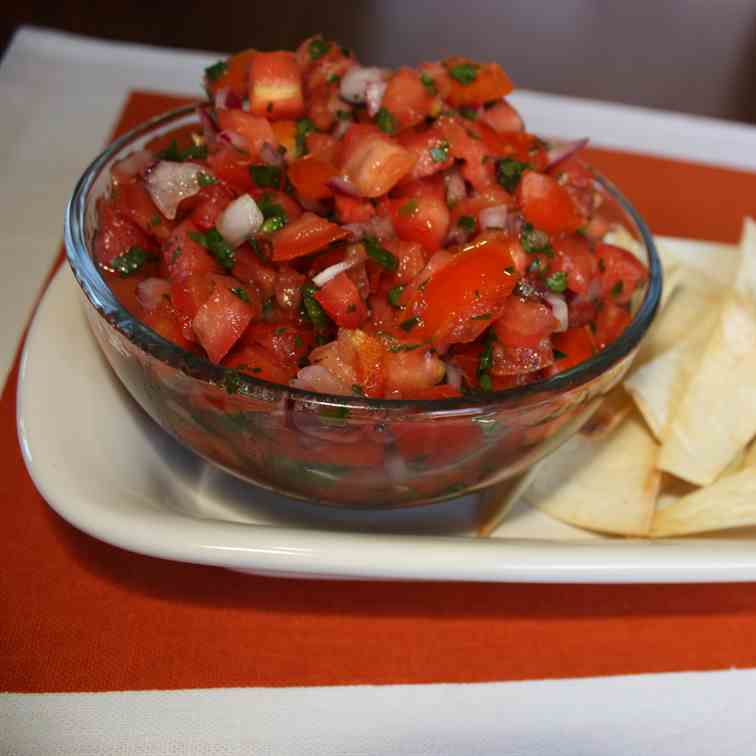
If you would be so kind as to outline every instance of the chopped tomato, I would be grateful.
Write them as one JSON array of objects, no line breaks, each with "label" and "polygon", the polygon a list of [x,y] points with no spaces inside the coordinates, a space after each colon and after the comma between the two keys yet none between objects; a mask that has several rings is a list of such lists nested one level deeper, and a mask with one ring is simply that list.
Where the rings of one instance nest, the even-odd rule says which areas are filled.
[{"label": "chopped tomato", "polygon": [[498,102],[491,107],[485,107],[480,116],[480,120],[485,123],[499,133],[514,132],[518,132],[524,129],[523,121],[517,110],[504,100]]},{"label": "chopped tomato", "polygon": [[181,320],[170,301],[163,301],[154,308],[146,312],[142,318],[144,323],[159,335],[183,349],[190,349],[192,345],[191,340],[187,339],[183,330]]},{"label": "chopped tomato", "polygon": [[569,290],[581,295],[587,292],[591,283],[596,277],[598,273],[598,261],[596,255],[592,252],[588,241],[579,234],[554,237],[551,242],[556,257],[550,261],[550,272],[564,272],[566,276],[566,285]]},{"label": "chopped tomato", "polygon": [[479,425],[468,418],[438,424],[427,420],[393,424],[397,435],[397,446],[407,463],[429,467],[434,467],[456,462],[479,447],[481,440],[481,430]]},{"label": "chopped tomato", "polygon": [[381,343],[378,339],[359,329],[351,330],[342,329],[339,333],[338,341],[341,357],[353,368],[357,385],[365,396],[374,397],[383,395],[385,379],[384,356],[385,352]]},{"label": "chopped tomato", "polygon": [[495,344],[493,350],[491,373],[499,377],[534,373],[550,366],[554,361],[551,339],[546,337],[532,345],[527,346]]},{"label": "chopped tomato", "polygon": [[213,289],[209,298],[201,305],[192,321],[192,326],[198,341],[204,349],[211,361],[219,363],[238,340],[256,314],[256,309],[250,301],[246,301],[238,292],[238,281],[232,277],[224,276],[213,276]]},{"label": "chopped tomato", "polygon": [[350,127],[344,138],[341,167],[344,178],[353,183],[359,193],[365,197],[378,197],[386,193],[414,168],[415,158],[410,152],[374,127],[369,125],[355,124]]},{"label": "chopped tomato", "polygon": [[207,161],[214,176],[231,186],[240,193],[248,192],[254,187],[250,171],[250,167],[254,162],[249,154],[232,146],[224,146],[209,154]]},{"label": "chopped tomato", "polygon": [[422,179],[448,168],[453,164],[454,158],[449,149],[449,145],[441,128],[435,125],[430,128],[424,129],[407,129],[397,136],[397,141],[415,157],[416,161],[414,167],[409,175],[412,179]]},{"label": "chopped tomato", "polygon": [[342,224],[348,224],[366,222],[375,215],[375,208],[369,200],[351,197],[343,194],[335,194],[334,200],[336,213],[339,219]]},{"label": "chopped tomato", "polygon": [[329,130],[336,122],[341,112],[348,108],[340,97],[337,88],[330,85],[325,84],[310,92],[309,103],[307,114],[316,128],[323,131]]},{"label": "chopped tomato", "polygon": [[[472,219],[474,225],[466,230],[473,232],[479,229],[479,215],[482,209],[499,206],[511,207],[513,203],[512,196],[501,187],[496,186],[488,188],[484,191],[473,196],[465,198],[457,202],[452,209],[450,218],[451,228],[459,227],[461,218]],[[470,224],[469,219],[462,222]]]},{"label": "chopped tomato", "polygon": [[300,360],[306,357],[314,343],[314,334],[311,328],[290,324],[278,324],[257,322],[250,325],[242,336],[243,343],[249,345],[258,345],[264,348],[282,364],[288,367],[298,369]]},{"label": "chopped tomato", "polygon": [[184,337],[191,341],[195,340],[192,322],[199,309],[210,297],[213,291],[213,283],[212,274],[206,273],[198,273],[171,281],[171,300],[181,324]]},{"label": "chopped tomato", "polygon": [[219,125],[222,130],[230,131],[243,139],[247,146],[248,151],[253,158],[259,156],[262,145],[268,143],[275,146],[277,142],[272,126],[266,118],[256,116],[239,109],[221,110],[217,113]]},{"label": "chopped tomato", "polygon": [[206,231],[215,226],[217,219],[234,198],[234,195],[229,188],[219,183],[214,183],[201,189],[196,198],[196,202],[191,214],[191,220],[201,230]]},{"label": "chopped tomato", "polygon": [[205,83],[206,87],[211,94],[223,89],[228,89],[241,99],[247,96],[251,61],[256,53],[255,49],[249,49],[234,55],[224,62],[224,67],[221,74],[213,79],[206,76]]},{"label": "chopped tomato", "polygon": [[334,137],[328,134],[316,132],[310,132],[305,137],[306,152],[311,155],[319,157],[329,162],[334,163],[336,159],[337,152],[340,145]]},{"label": "chopped tomato", "polygon": [[127,252],[133,247],[137,247],[150,251],[155,250],[156,246],[153,240],[131,220],[119,213],[111,202],[105,201],[98,204],[100,227],[96,236],[94,252],[96,260],[103,265],[110,265],[115,258]]},{"label": "chopped tomato", "polygon": [[464,160],[464,165],[461,170],[465,179],[471,183],[476,190],[484,191],[492,186],[496,185],[495,166],[494,161],[489,159],[489,150],[481,138],[465,124],[458,119],[446,116],[442,116],[437,123],[448,141],[451,154],[456,158]]},{"label": "chopped tomato", "polygon": [[132,221],[147,235],[153,236],[161,241],[169,236],[172,226],[172,222],[166,219],[159,211],[145,187],[144,183],[130,182],[119,186],[113,197],[114,205],[118,212]]},{"label": "chopped tomato", "polygon": [[308,156],[295,161],[289,165],[287,175],[299,195],[307,199],[313,200],[324,199],[333,195],[333,191],[329,187],[327,181],[338,174],[336,169],[330,162],[314,156]]},{"label": "chopped tomato", "polygon": [[271,122],[271,127],[277,144],[285,149],[287,158],[290,160],[295,158],[297,154],[296,142],[297,132],[296,122],[292,120],[279,120]]},{"label": "chopped tomato", "polygon": [[251,345],[245,344],[232,352],[223,362],[223,366],[233,369],[259,379],[286,385],[296,374],[296,368],[284,366],[267,350],[258,345]]},{"label": "chopped tomato", "polygon": [[390,77],[381,102],[381,107],[386,109],[391,115],[398,126],[399,130],[413,126],[420,123],[435,110],[440,110],[440,102],[421,81],[420,73],[411,68],[401,68]]},{"label": "chopped tomato", "polygon": [[[276,281],[277,273],[276,269],[269,265],[256,254],[249,245],[242,245],[235,250],[235,263],[231,273],[240,281],[246,283],[254,283],[258,288],[265,299],[269,298],[273,295]],[[258,241],[257,246],[261,246]]]},{"label": "chopped tomato", "polygon": [[179,127],[175,128],[152,139],[143,147],[157,156],[164,150],[171,148],[174,144],[179,150],[183,150],[195,146],[195,138],[202,133],[198,123],[192,123]]},{"label": "chopped tomato", "polygon": [[351,52],[340,45],[326,41],[319,34],[305,40],[296,51],[296,59],[304,75],[307,91],[311,91],[325,84],[331,83],[343,75],[354,64],[354,57]]},{"label": "chopped tomato", "polygon": [[575,328],[571,328],[564,332],[553,335],[552,340],[555,361],[550,370],[551,375],[568,370],[593,356],[596,350],[595,342],[589,326],[581,326]]},{"label": "chopped tomato", "polygon": [[594,338],[596,346],[599,350],[605,349],[609,344],[617,339],[624,331],[630,323],[632,319],[628,308],[612,301],[605,300],[598,311],[595,323],[595,331]]},{"label": "chopped tomato", "polygon": [[450,76],[450,90],[447,98],[450,104],[454,107],[478,105],[504,97],[512,91],[513,85],[510,79],[497,63],[477,64],[465,58],[459,57],[454,57],[446,60],[444,64]]},{"label": "chopped tomato", "polygon": [[252,58],[250,72],[249,107],[252,114],[272,120],[281,119],[296,119],[304,114],[304,103],[300,68],[293,53],[282,51],[277,52],[257,53]]},{"label": "chopped tomato", "polygon": [[411,339],[406,344],[400,344],[402,351],[391,351],[391,347],[385,356],[386,384],[387,391],[398,392],[403,399],[418,392],[431,391],[443,378],[446,371],[443,361],[436,355],[429,351],[426,345],[415,343]]},{"label": "chopped tomato", "polygon": [[397,234],[401,239],[422,244],[428,251],[432,252],[441,247],[449,229],[449,211],[445,202],[433,197],[426,196],[395,199],[390,202],[390,212],[392,223]]},{"label": "chopped tomato", "polygon": [[475,132],[479,134],[486,147],[491,155],[499,158],[504,157],[509,157],[525,163],[538,170],[542,170],[547,163],[546,153],[542,142],[537,137],[524,131],[500,133],[495,130],[484,122],[479,122],[474,125]]},{"label": "chopped tomato", "polygon": [[349,232],[338,225],[330,222],[312,212],[305,212],[301,217],[273,235],[273,250],[272,257],[273,261],[285,261],[315,252],[334,242],[349,236]]},{"label": "chopped tomato", "polygon": [[384,242],[384,247],[388,250],[397,258],[398,264],[394,275],[396,281],[400,284],[407,284],[416,278],[425,267],[428,259],[428,253],[422,244],[414,242],[397,239]]},{"label": "chopped tomato", "polygon": [[537,347],[540,343],[557,329],[559,324],[549,306],[539,301],[533,300],[527,300],[517,296],[511,296],[507,300],[500,317],[493,325],[499,343],[505,346],[518,347]]},{"label": "chopped tomato", "polygon": [[356,286],[343,271],[324,285],[320,290],[316,292],[315,297],[329,316],[338,326],[351,329],[358,328],[367,317],[368,313],[366,304],[362,299]]},{"label": "chopped tomato", "polygon": [[412,337],[418,336],[430,340],[439,352],[444,352],[449,345],[456,342],[466,343],[472,341],[486,329],[491,322],[497,319],[517,281],[512,256],[506,245],[497,239],[482,239],[475,243],[468,245],[447,264],[433,275],[425,286],[416,292],[412,309],[417,322],[413,323],[410,316],[400,326]]},{"label": "chopped tomato", "polygon": [[412,390],[401,392],[401,398],[407,400],[437,400],[462,397],[462,392],[446,384],[439,384],[428,388]]},{"label": "chopped tomato", "polygon": [[163,245],[162,250],[163,259],[171,279],[179,280],[193,274],[202,273],[221,273],[221,266],[210,254],[198,239],[201,233],[198,228],[191,221],[187,220],[178,225]]},{"label": "chopped tomato", "polygon": [[517,201],[526,219],[537,228],[550,234],[571,233],[577,230],[584,222],[569,194],[557,181],[547,175],[528,170],[523,175],[517,188]]},{"label": "chopped tomato", "polygon": [[608,301],[618,304],[624,304],[629,302],[635,290],[644,284],[648,277],[648,272],[644,265],[629,251],[614,245],[599,243],[596,250],[600,275],[602,296]]}]

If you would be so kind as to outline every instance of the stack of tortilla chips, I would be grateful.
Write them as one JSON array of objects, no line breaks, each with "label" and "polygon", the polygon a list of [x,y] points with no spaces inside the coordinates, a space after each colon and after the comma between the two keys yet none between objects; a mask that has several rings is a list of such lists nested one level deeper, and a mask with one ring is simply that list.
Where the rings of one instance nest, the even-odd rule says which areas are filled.
[{"label": "stack of tortilla chips", "polygon": [[[692,250],[679,240],[659,241],[659,250],[665,266],[665,289],[661,309],[622,386],[615,389],[593,422],[540,464],[526,497],[530,503],[563,522],[603,533],[627,536],[666,537],[756,525],[756,412],[756,223],[749,219],[745,222],[740,246],[694,243]],[[612,241],[629,248],[634,240],[617,238]]]}]

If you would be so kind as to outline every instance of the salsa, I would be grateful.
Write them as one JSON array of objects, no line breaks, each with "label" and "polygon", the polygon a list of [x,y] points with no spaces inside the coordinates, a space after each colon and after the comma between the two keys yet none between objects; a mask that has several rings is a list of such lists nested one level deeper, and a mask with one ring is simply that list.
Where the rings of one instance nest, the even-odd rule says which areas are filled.
[{"label": "salsa", "polygon": [[506,99],[513,85],[500,66],[459,57],[393,70],[362,66],[352,51],[318,35],[303,42],[295,52],[246,50],[205,69],[206,102],[197,107],[198,122],[157,138],[113,166],[110,193],[99,200],[95,259],[122,306],[164,338],[215,363],[257,378],[325,393],[395,399],[439,399],[526,385],[576,366],[617,339],[631,320],[633,294],[647,282],[648,270],[630,251],[602,241],[609,227],[592,174],[579,155],[586,142],[550,143],[528,132],[519,114]]}]

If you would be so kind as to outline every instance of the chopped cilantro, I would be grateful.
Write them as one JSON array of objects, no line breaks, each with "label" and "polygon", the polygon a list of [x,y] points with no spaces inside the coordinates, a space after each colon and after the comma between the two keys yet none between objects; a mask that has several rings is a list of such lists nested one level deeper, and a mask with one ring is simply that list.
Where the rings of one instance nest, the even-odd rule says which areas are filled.
[{"label": "chopped cilantro", "polygon": [[436,146],[430,149],[431,160],[435,163],[445,162],[449,156],[449,144],[447,140],[442,141]]},{"label": "chopped cilantro", "polygon": [[500,185],[511,192],[515,190],[520,180],[525,169],[529,168],[528,164],[511,158],[503,158],[497,161],[496,170],[497,181]]},{"label": "chopped cilantro", "polygon": [[479,385],[482,390],[487,392],[492,391],[493,387],[492,380],[488,373],[483,373],[479,378]]},{"label": "chopped cilantro", "polygon": [[156,256],[152,253],[137,246],[132,246],[124,253],[114,258],[110,263],[110,267],[124,277],[128,276],[142,268],[146,262],[155,260]]},{"label": "chopped cilantro", "polygon": [[205,75],[208,81],[215,82],[227,73],[228,67],[225,61],[221,60],[210,66],[205,69]]},{"label": "chopped cilantro", "polygon": [[321,331],[328,327],[330,322],[328,317],[320,304],[314,296],[318,289],[316,284],[310,279],[303,288],[303,296],[302,303],[305,314],[312,324],[316,331]]},{"label": "chopped cilantro", "polygon": [[598,261],[598,268],[601,273],[605,272],[606,268],[606,266],[603,258],[599,258]]},{"label": "chopped cilantro", "polygon": [[556,293],[563,293],[567,287],[567,276],[565,272],[559,271],[554,273],[546,279],[546,286],[552,291]]},{"label": "chopped cilantro", "polygon": [[151,217],[149,221],[149,227],[153,227],[161,225],[162,221],[162,216],[158,213],[157,213]]},{"label": "chopped cilantro", "polygon": [[398,260],[396,256],[388,250],[381,246],[377,239],[373,237],[368,236],[363,239],[363,243],[369,257],[378,264],[385,269],[394,272],[398,269]]},{"label": "chopped cilantro", "polygon": [[384,132],[391,135],[396,131],[396,123],[394,118],[390,112],[384,107],[381,107],[377,113],[375,118],[376,126]]},{"label": "chopped cilantro", "polygon": [[204,187],[212,185],[217,183],[217,179],[209,174],[202,172],[198,172],[197,177],[198,183],[200,187]]},{"label": "chopped cilantro", "polygon": [[349,417],[350,412],[348,407],[332,406],[324,406],[319,411],[320,416],[324,418],[337,419],[343,419]]},{"label": "chopped cilantro", "polygon": [[449,67],[448,69],[450,76],[462,85],[467,86],[476,80],[479,66],[471,63],[464,63]]},{"label": "chopped cilantro", "polygon": [[535,258],[529,266],[527,271],[535,274],[541,272],[541,261],[539,258]]},{"label": "chopped cilantro", "polygon": [[480,357],[478,369],[478,374],[482,375],[490,370],[493,365],[493,348],[495,339],[489,337],[486,341],[485,347]]},{"label": "chopped cilantro", "polygon": [[490,312],[486,312],[476,316],[471,317],[471,320],[478,321],[489,320],[493,317],[492,316]]},{"label": "chopped cilantro", "polygon": [[618,297],[623,291],[624,285],[622,280],[616,281],[611,290],[612,297]]},{"label": "chopped cilantro", "polygon": [[421,82],[426,89],[429,94],[434,96],[438,94],[438,90],[434,80],[431,76],[426,73],[421,73],[420,78]]},{"label": "chopped cilantro", "polygon": [[235,287],[230,289],[231,293],[238,297],[241,300],[246,303],[250,303],[250,298],[247,292],[244,288],[240,287]]},{"label": "chopped cilantro", "polygon": [[224,376],[223,383],[224,388],[228,394],[236,394],[242,386],[242,380],[239,372],[235,370],[227,369]]},{"label": "chopped cilantro", "polygon": [[254,238],[250,238],[249,243],[251,248],[256,257],[263,262],[267,263],[270,262],[269,255],[266,255],[261,240]]},{"label": "chopped cilantro", "polygon": [[358,384],[353,384],[351,388],[352,393],[358,396],[363,396],[364,398],[365,394],[364,389]]},{"label": "chopped cilantro", "polygon": [[200,232],[190,231],[188,235],[192,240],[204,246],[221,265],[228,270],[233,269],[235,262],[235,253],[232,247],[224,240],[222,236],[214,226],[203,234]]},{"label": "chopped cilantro", "polygon": [[398,285],[391,288],[388,292],[387,297],[389,304],[393,307],[397,309],[401,307],[400,300],[403,292],[405,288],[403,285]]},{"label": "chopped cilantro", "polygon": [[337,119],[342,120],[352,120],[352,113],[348,110],[338,109],[336,112]]},{"label": "chopped cilantro", "polygon": [[288,221],[286,213],[283,207],[274,201],[271,194],[265,193],[257,202],[259,208],[265,220],[260,230],[265,233],[271,233],[284,227]]},{"label": "chopped cilantro", "polygon": [[468,120],[477,120],[477,110],[473,108],[464,106],[458,109],[459,115]]},{"label": "chopped cilantro", "polygon": [[523,250],[530,254],[543,253],[549,256],[553,256],[553,252],[548,235],[544,232],[535,228],[529,223],[524,223],[520,235],[520,240]]},{"label": "chopped cilantro", "polygon": [[556,360],[560,360],[565,359],[568,355],[561,351],[557,349],[554,349],[553,352],[554,357]]},{"label": "chopped cilantro", "polygon": [[273,297],[269,297],[263,302],[262,309],[262,313],[263,317],[270,315],[273,311]]},{"label": "chopped cilantro", "polygon": [[182,253],[182,248],[180,247],[176,247],[176,248],[173,252],[171,261],[172,263],[176,263],[179,258],[181,257]]},{"label": "chopped cilantro", "polygon": [[258,164],[249,166],[250,175],[257,186],[261,188],[272,188],[276,189],[280,187],[282,171],[280,167],[273,165]]},{"label": "chopped cilantro", "polygon": [[402,321],[399,325],[400,328],[406,332],[411,331],[414,327],[418,325],[420,321],[418,317],[412,317],[412,318]]},{"label": "chopped cilantro", "polygon": [[514,274],[515,270],[514,266],[508,266],[506,267],[505,268],[505,274],[506,272],[509,276],[510,275]]},{"label": "chopped cilantro", "polygon": [[209,153],[206,145],[191,145],[181,151],[178,147],[177,141],[173,138],[168,147],[158,152],[157,157],[159,160],[163,160],[175,162],[183,162],[190,159],[205,159]]},{"label": "chopped cilantro", "polygon": [[411,216],[417,211],[418,207],[418,203],[416,199],[412,198],[407,201],[407,202],[400,206],[398,213],[403,216]]},{"label": "chopped cilantro", "polygon": [[296,157],[300,157],[306,155],[308,151],[306,143],[306,135],[315,131],[315,124],[308,118],[304,118],[296,121],[295,128],[295,141]]},{"label": "chopped cilantro", "polygon": [[341,80],[341,76],[337,74],[331,74],[327,79],[327,83],[332,84],[339,84]]},{"label": "chopped cilantro", "polygon": [[458,220],[458,226],[464,230],[468,232],[474,232],[476,226],[476,222],[475,218],[471,216],[463,215]]},{"label": "chopped cilantro", "polygon": [[331,47],[330,43],[319,37],[312,40],[309,45],[308,49],[311,61],[315,61],[319,59],[327,53]]},{"label": "chopped cilantro", "polygon": [[406,344],[399,342],[395,342],[388,346],[388,351],[392,353],[396,353],[409,351],[413,351],[417,349],[421,348],[425,345],[421,343]]}]

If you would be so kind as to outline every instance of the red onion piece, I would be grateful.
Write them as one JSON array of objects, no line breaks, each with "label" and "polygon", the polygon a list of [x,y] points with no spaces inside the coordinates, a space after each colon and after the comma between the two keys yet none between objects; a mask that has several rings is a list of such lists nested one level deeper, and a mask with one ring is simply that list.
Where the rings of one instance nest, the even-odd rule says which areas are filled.
[{"label": "red onion piece", "polygon": [[368,221],[363,223],[347,224],[341,227],[348,230],[355,240],[360,240],[367,236],[374,236],[379,239],[390,239],[396,236],[393,226],[389,218],[385,217],[375,216]]},{"label": "red onion piece", "polygon": [[256,203],[248,193],[238,197],[227,206],[216,221],[216,228],[227,243],[233,247],[237,247],[259,230],[265,220]]},{"label": "red onion piece", "polygon": [[380,80],[369,82],[366,88],[366,102],[368,115],[372,118],[377,114],[380,109],[382,100],[387,86],[385,81]]},{"label": "red onion piece", "polygon": [[508,211],[508,207],[502,204],[480,210],[479,217],[479,222],[481,230],[498,229],[505,229],[507,225]]},{"label": "red onion piece", "polygon": [[283,166],[284,162],[283,156],[276,147],[268,142],[264,142],[260,149],[260,157],[265,164],[278,167]]},{"label": "red onion piece", "polygon": [[356,198],[362,197],[356,187],[348,180],[339,176],[333,176],[325,182],[329,188],[339,193]]},{"label": "red onion piece", "polygon": [[233,131],[223,130],[218,133],[216,137],[218,141],[234,147],[241,150],[246,150],[248,146],[247,141],[242,137]]},{"label": "red onion piece", "polygon": [[373,82],[383,82],[387,76],[389,72],[385,69],[370,67],[362,67],[358,65],[353,65],[343,76],[340,83],[340,96],[345,100],[353,104],[359,104],[367,102],[367,89],[369,84]]},{"label": "red onion piece", "polygon": [[162,278],[152,277],[139,282],[136,287],[135,291],[136,297],[140,304],[147,310],[153,310],[160,304],[164,297],[169,296],[171,288],[168,280]]},{"label": "red onion piece", "polygon": [[452,206],[467,196],[467,190],[465,182],[462,176],[456,168],[447,171],[444,175],[444,181],[446,188],[446,196],[447,204]]},{"label": "red onion piece", "polygon": [[568,307],[563,296],[549,292],[547,292],[542,295],[552,309],[552,313],[559,323],[559,325],[555,332],[559,333],[567,330],[568,326]]},{"label": "red onion piece", "polygon": [[198,174],[202,172],[203,168],[195,163],[185,162],[159,161],[147,174],[145,180],[146,187],[154,203],[165,217],[172,220],[176,217],[177,209],[181,201],[198,193],[201,189],[198,179]]},{"label": "red onion piece", "polygon": [[549,148],[547,152],[547,163],[546,170],[550,170],[569,158],[582,149],[588,144],[588,137],[583,139],[561,143],[553,143]]}]

